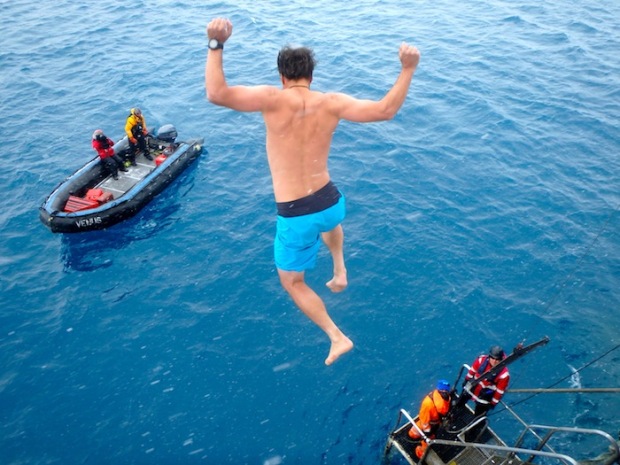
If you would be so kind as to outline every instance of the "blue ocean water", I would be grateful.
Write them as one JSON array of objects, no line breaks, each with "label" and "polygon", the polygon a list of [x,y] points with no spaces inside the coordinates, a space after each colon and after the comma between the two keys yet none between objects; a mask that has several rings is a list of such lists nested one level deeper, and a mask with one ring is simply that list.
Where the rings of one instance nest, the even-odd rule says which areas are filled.
[{"label": "blue ocean water", "polygon": [[[381,460],[386,437],[400,407],[413,410],[438,378],[454,379],[459,368],[496,342],[508,349],[520,341],[532,342],[548,334],[552,342],[511,367],[513,388],[547,387],[620,344],[619,124],[620,118],[620,2],[529,1],[433,2],[362,0],[348,4],[330,1],[196,2],[154,0],[93,2],[1,0],[0,103],[4,169],[0,171],[3,206],[0,216],[0,464],[376,464]],[[348,216],[344,224],[350,289],[333,296],[322,286],[332,275],[325,249],[307,281],[321,292],[335,321],[356,342],[356,349],[329,368],[322,365],[328,349],[326,338],[294,306],[279,285],[271,256],[275,215],[260,115],[235,113],[209,104],[204,96],[205,26],[213,16],[230,16],[235,29],[225,51],[225,71],[231,84],[279,84],[274,57],[284,43],[313,46],[318,59],[313,88],[378,99],[390,88],[399,70],[398,45],[404,40],[418,45],[423,56],[404,107],[393,121],[366,125],[343,123],[335,135],[330,169],[334,180],[348,198]],[[151,129],[172,122],[182,138],[205,137],[206,154],[134,218],[105,231],[63,236],[52,234],[38,221],[38,207],[55,185],[93,156],[89,135],[98,127],[118,139],[129,107],[141,106]],[[601,428],[615,435],[620,428],[618,395],[540,397],[522,403],[523,396],[507,394],[506,401],[531,422]],[[616,351],[579,373],[583,387],[618,387],[620,357]],[[499,411],[491,417],[494,426],[508,437],[514,434]]]}]

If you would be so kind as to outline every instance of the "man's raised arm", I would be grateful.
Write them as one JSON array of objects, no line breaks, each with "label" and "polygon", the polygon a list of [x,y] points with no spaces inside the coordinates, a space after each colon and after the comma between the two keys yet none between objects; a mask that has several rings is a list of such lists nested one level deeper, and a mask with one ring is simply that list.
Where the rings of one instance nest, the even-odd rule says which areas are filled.
[{"label": "man's raised arm", "polygon": [[224,106],[238,111],[249,112],[262,111],[270,94],[274,93],[274,89],[268,86],[228,86],[223,69],[223,50],[224,44],[232,34],[232,24],[230,20],[225,18],[215,18],[207,25],[207,34],[209,42],[209,49],[205,69],[205,83],[206,95],[209,101],[217,105]]},{"label": "man's raised arm", "polygon": [[399,52],[399,57],[402,67],[397,79],[392,87],[380,101],[357,99],[339,94],[340,98],[340,107],[339,116],[343,119],[356,122],[368,122],[388,120],[394,117],[401,107],[406,97],[414,74],[420,59],[420,51],[414,46],[409,45],[403,42],[400,47]]},{"label": "man's raised arm", "polygon": [[227,18],[214,18],[207,26],[208,48],[208,54],[205,69],[205,86],[207,98],[213,103],[220,105],[226,105],[222,99],[225,94],[228,87],[223,70],[223,50],[224,44],[232,33],[232,23]]}]

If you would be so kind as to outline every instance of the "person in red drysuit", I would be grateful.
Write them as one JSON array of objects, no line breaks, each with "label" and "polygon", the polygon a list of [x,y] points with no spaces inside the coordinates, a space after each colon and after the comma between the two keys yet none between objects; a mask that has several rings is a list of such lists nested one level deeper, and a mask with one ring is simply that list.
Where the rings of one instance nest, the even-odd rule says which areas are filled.
[{"label": "person in red drysuit", "polygon": [[106,136],[100,128],[94,131],[92,138],[92,145],[94,149],[98,154],[106,170],[112,175],[114,179],[118,179],[118,171],[127,171],[121,158],[115,154],[113,147],[114,141]]}]

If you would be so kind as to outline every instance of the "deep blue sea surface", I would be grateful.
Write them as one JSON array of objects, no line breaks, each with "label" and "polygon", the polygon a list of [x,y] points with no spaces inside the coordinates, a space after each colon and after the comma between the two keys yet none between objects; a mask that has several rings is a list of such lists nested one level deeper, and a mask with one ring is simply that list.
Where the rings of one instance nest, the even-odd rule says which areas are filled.
[{"label": "deep blue sea surface", "polygon": [[[512,388],[568,387],[571,372],[612,351],[579,373],[582,387],[617,387],[620,382],[620,307],[620,4],[617,0],[585,1],[484,0],[475,2],[393,0],[317,1],[250,0],[207,2],[152,0],[91,2],[0,0],[0,134],[3,168],[0,172],[0,463],[4,465],[153,464],[377,464],[400,407],[414,411],[438,378],[454,379],[460,367],[497,342],[507,349],[548,336],[552,342],[511,366]],[[326,249],[307,278],[326,301],[332,316],[357,346],[330,368],[323,364],[329,346],[325,336],[298,311],[280,287],[271,256],[275,214],[260,114],[240,114],[209,104],[204,93],[205,25],[214,16],[230,16],[235,30],[225,49],[225,70],[230,84],[279,84],[275,59],[280,46],[289,43],[314,47],[318,61],[313,88],[381,99],[399,72],[398,47],[403,40],[417,45],[423,55],[405,106],[392,121],[365,125],[342,123],[335,135],[330,168],[333,179],[348,198],[348,216],[344,223],[350,288],[334,296],[323,285],[332,275]],[[151,129],[172,122],[182,138],[205,137],[206,154],[135,217],[106,231],[55,236],[38,221],[38,206],[60,181],[94,156],[89,137],[97,127],[118,140],[130,107],[141,106]],[[620,427],[618,394],[525,397],[508,393],[505,399],[522,417],[538,423],[600,428],[615,436]],[[509,439],[514,435],[500,410],[491,416],[492,424]]]}]

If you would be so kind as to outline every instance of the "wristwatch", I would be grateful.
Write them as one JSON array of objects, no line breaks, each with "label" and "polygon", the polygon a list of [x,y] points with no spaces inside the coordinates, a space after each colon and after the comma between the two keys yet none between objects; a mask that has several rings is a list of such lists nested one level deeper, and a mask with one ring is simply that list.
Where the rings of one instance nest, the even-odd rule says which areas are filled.
[{"label": "wristwatch", "polygon": [[224,44],[220,42],[216,39],[215,38],[211,38],[210,40],[209,38],[208,45],[209,49],[214,50],[219,50],[223,49]]}]

